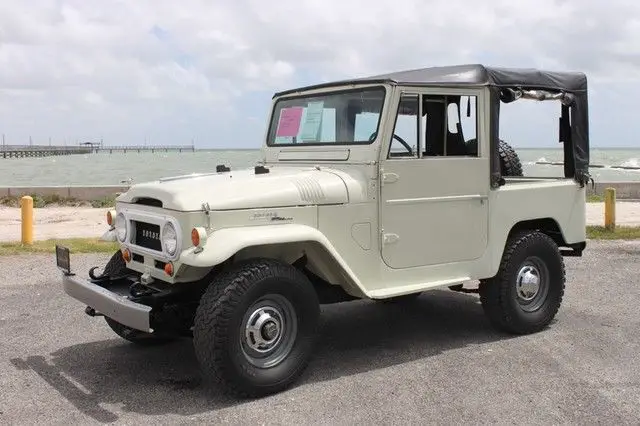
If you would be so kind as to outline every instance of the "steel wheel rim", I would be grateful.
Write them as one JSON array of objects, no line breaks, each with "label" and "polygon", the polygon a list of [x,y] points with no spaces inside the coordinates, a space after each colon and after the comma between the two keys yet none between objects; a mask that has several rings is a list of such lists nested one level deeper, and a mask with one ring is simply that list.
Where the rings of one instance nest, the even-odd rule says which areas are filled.
[{"label": "steel wheel rim", "polygon": [[515,293],[517,301],[523,310],[527,312],[532,312],[538,310],[544,303],[547,297],[549,289],[549,274],[548,269],[543,261],[537,257],[529,257],[523,262],[518,271],[515,282]]},{"label": "steel wheel rim", "polygon": [[255,366],[261,368],[270,368],[282,362],[290,353],[297,335],[297,315],[290,301],[282,295],[270,294],[259,299],[245,312],[239,334],[241,349],[246,359]]}]

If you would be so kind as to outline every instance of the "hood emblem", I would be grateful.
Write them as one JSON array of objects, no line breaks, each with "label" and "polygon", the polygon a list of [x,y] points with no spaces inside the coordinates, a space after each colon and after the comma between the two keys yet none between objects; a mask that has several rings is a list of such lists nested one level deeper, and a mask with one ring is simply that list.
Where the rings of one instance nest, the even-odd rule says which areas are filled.
[{"label": "hood emblem", "polygon": [[260,220],[281,221],[290,221],[294,219],[291,217],[284,217],[280,216],[277,212],[271,211],[268,212],[264,212],[256,213],[250,216],[248,219],[252,221],[256,220]]},{"label": "hood emblem", "polygon": [[271,221],[290,221],[294,219],[291,217],[287,217],[275,216],[271,218]]}]

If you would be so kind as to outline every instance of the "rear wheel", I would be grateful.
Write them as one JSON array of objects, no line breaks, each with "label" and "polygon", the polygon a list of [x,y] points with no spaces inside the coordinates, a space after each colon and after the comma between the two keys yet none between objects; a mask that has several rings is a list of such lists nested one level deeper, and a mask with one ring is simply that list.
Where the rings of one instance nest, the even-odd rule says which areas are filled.
[{"label": "rear wheel", "polygon": [[555,242],[547,235],[536,231],[520,232],[508,240],[498,274],[492,279],[482,281],[479,289],[482,306],[491,323],[496,327],[507,332],[518,334],[534,333],[543,329],[551,322],[559,310],[564,293],[565,283],[565,269],[563,259]]},{"label": "rear wheel", "polygon": [[320,311],[318,299],[312,284],[304,274],[290,265],[273,260],[257,259],[244,262],[215,278],[203,296],[196,312],[193,332],[195,353],[206,375],[237,395],[251,397],[260,396],[280,391],[290,386],[304,370],[311,356],[316,336],[316,329]]}]

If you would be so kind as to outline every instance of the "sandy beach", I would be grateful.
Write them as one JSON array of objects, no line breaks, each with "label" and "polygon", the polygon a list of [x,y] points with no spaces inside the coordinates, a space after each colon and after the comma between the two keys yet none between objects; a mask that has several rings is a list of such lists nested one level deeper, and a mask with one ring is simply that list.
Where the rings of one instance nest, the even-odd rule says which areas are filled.
[{"label": "sandy beach", "polygon": [[[47,207],[34,210],[35,227],[34,232],[34,239],[39,240],[81,237],[99,237],[107,230],[106,217],[107,208],[75,207]],[[21,237],[20,208],[0,207],[0,241],[4,242],[11,241],[19,241]],[[618,225],[627,226],[640,226],[640,202],[618,202],[616,206],[616,221]],[[603,225],[604,217],[604,203],[587,203],[587,225]]]},{"label": "sandy beach", "polygon": [[[34,240],[92,237],[100,237],[107,229],[106,216],[107,208],[76,207],[47,207],[34,209]],[[4,242],[11,241],[21,241],[21,213],[19,208],[0,207],[0,241]]]}]

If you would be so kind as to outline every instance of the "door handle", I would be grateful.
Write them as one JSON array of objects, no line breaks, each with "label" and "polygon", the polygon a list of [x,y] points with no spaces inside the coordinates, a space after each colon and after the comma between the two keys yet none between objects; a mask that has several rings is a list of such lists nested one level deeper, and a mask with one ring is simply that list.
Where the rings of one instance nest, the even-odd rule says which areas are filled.
[{"label": "door handle", "polygon": [[382,176],[382,182],[385,183],[393,183],[398,181],[399,179],[399,175],[395,173],[383,173]]}]

